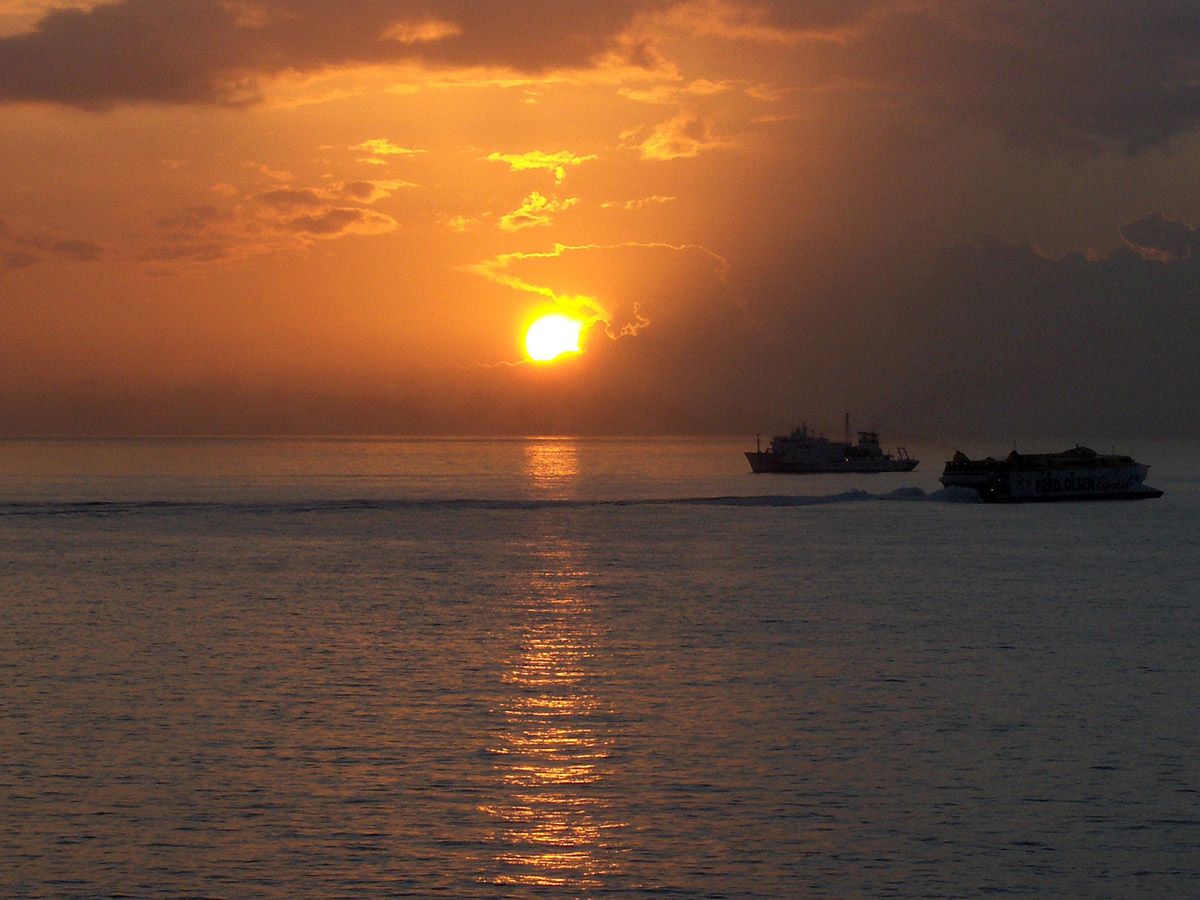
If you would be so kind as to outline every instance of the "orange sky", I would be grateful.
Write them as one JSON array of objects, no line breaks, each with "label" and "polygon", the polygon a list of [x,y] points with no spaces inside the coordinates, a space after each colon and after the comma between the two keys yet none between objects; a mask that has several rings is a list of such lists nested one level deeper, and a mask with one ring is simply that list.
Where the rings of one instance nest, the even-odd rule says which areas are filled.
[{"label": "orange sky", "polygon": [[[860,422],[907,435],[962,433],[1099,435],[1197,433],[1200,319],[1198,149],[1200,13],[1191,3],[1101,4],[644,0],[611,3],[257,0],[0,1],[0,433],[545,432],[744,432],[781,430],[802,418],[832,426],[848,408]],[[534,313],[558,308],[590,319],[581,354],[546,366],[525,361],[521,333]]]}]

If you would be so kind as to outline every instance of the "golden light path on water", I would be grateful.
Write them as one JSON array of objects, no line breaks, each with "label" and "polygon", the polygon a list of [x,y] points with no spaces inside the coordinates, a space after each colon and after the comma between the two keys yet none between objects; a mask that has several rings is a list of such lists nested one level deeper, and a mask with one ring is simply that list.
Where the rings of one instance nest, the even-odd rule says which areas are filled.
[{"label": "golden light path on water", "polygon": [[[619,848],[614,835],[624,824],[614,820],[600,789],[606,776],[611,744],[599,725],[607,711],[589,688],[589,669],[598,632],[594,614],[581,589],[593,577],[580,562],[582,549],[559,534],[548,532],[530,538],[526,557],[531,560],[527,593],[521,598],[519,650],[509,663],[504,678],[508,698],[502,710],[503,726],[494,749],[494,772],[503,786],[503,802],[481,809],[497,822],[492,836],[500,871],[493,880],[501,884],[554,886],[586,891],[600,887],[601,878],[619,873]],[[577,447],[569,441],[538,441],[526,447],[526,473],[536,492],[559,497],[578,476]]]}]

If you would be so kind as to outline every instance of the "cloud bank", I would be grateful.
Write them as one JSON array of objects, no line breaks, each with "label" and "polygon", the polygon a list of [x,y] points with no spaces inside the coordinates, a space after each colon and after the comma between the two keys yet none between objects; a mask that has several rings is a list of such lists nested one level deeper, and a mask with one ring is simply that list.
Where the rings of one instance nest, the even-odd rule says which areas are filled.
[{"label": "cloud bank", "polygon": [[[558,0],[511,0],[502,4],[455,0],[359,0],[351,4],[311,0],[118,0],[87,9],[51,8],[32,31],[0,38],[0,102],[40,102],[99,109],[125,103],[246,104],[260,99],[264,80],[284,73],[311,73],[335,68],[415,62],[435,68],[492,67],[531,74],[596,67],[619,60],[650,75],[682,35],[773,48],[784,62],[776,78],[791,88],[902,98],[938,115],[974,119],[1017,141],[1047,149],[1091,152],[1110,143],[1135,153],[1194,129],[1200,111],[1200,5],[1185,0],[1068,2],[946,3],[941,0],[873,0],[795,3],[790,0],[628,0],[564,5]],[[729,83],[706,77],[681,85],[675,76],[657,84],[651,79],[630,94],[644,99],[725,91]],[[672,119],[645,152],[681,155],[678,148],[704,142],[693,125]]]},{"label": "cloud bank", "polygon": [[34,31],[0,39],[0,101],[50,102],[96,109],[123,103],[199,103],[240,105],[259,99],[259,80],[286,72],[311,72],[332,67],[422,61],[434,66],[497,66],[525,72],[588,66],[598,55],[619,50],[617,40],[636,11],[657,4],[627,0],[575,5],[566,16],[561,3],[548,0],[511,0],[502,4],[452,0],[358,0],[350,4],[320,0],[120,0],[88,9],[56,9],[46,14]]}]

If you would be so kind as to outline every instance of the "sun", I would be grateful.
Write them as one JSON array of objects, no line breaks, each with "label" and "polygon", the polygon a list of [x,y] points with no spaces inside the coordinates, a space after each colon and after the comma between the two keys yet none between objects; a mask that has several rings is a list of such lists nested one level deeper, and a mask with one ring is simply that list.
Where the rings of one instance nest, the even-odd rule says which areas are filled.
[{"label": "sun", "polygon": [[553,360],[566,353],[578,353],[580,349],[580,336],[584,323],[568,316],[556,313],[541,316],[530,325],[525,336],[525,348],[530,359],[539,362],[547,362]]}]

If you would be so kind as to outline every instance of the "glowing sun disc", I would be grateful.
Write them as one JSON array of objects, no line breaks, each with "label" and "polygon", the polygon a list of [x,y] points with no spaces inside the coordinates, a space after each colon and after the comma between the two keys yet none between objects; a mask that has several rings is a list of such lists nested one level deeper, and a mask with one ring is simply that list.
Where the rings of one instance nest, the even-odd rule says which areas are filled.
[{"label": "glowing sun disc", "polygon": [[566,353],[577,353],[580,349],[579,343],[583,322],[560,314],[548,314],[537,319],[529,327],[525,336],[525,346],[527,354],[532,360],[542,362],[550,361]]}]

